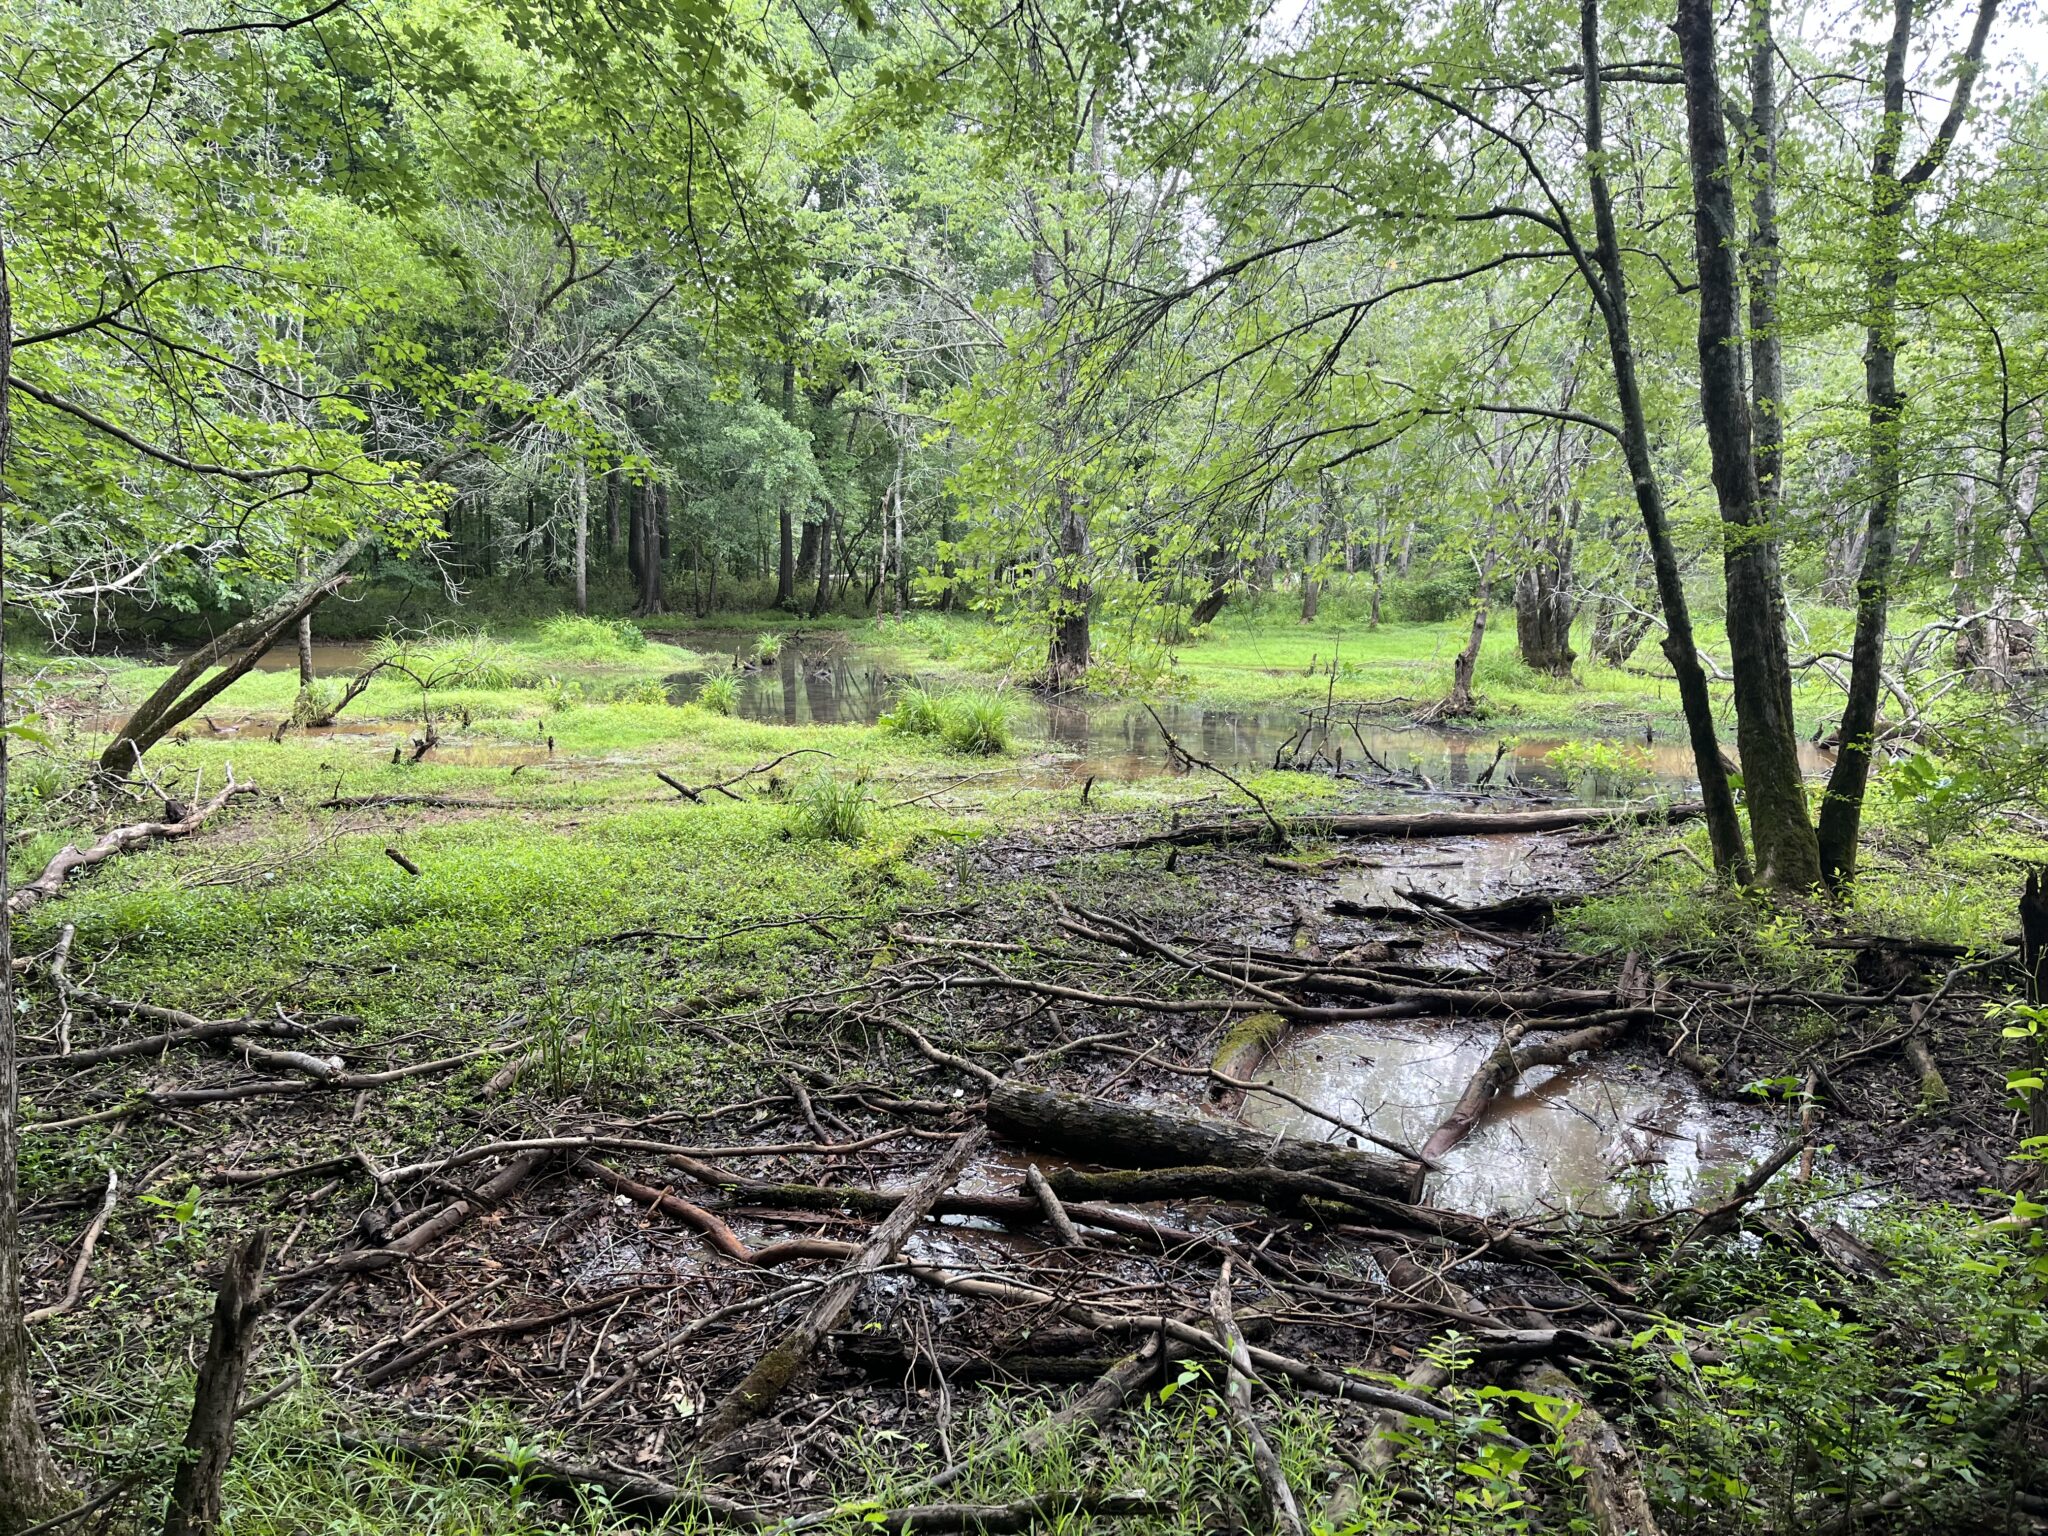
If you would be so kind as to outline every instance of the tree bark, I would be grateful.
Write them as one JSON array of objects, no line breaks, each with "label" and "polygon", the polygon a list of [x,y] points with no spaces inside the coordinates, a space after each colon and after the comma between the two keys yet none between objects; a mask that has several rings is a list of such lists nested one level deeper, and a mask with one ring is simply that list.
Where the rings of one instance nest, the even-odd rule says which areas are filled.
[{"label": "tree bark", "polygon": [[1685,83],[1699,285],[1700,393],[1724,535],[1724,568],[1738,738],[1758,881],[1774,888],[1803,891],[1820,883],[1821,865],[1801,772],[1784,623],[1784,601],[1776,547],[1758,485],[1742,362],[1737,230],[1711,5],[1705,0],[1679,0],[1675,26]]},{"label": "tree bark", "polygon": [[1853,880],[1882,684],[1882,660],[1902,481],[1900,419],[1904,400],[1897,380],[1897,305],[1905,219],[1917,195],[1945,159],[1969,104],[1999,0],[1983,0],[1959,68],[1951,105],[1926,152],[1902,175],[1898,164],[1907,112],[1906,66],[1915,11],[1914,0],[1894,0],[1894,24],[1884,61],[1883,114],[1873,151],[1864,279],[1866,320],[1865,383],[1870,486],[1862,561],[1856,587],[1856,618],[1847,695],[1839,730],[1840,745],[1820,811],[1818,858],[1830,885],[1839,889]]},{"label": "tree bark", "polygon": [[[21,1530],[57,1513],[69,1495],[58,1474],[37,1419],[22,1291],[22,1252],[19,1227],[19,1080],[17,1058],[17,1019],[13,989],[12,921],[5,850],[11,849],[7,794],[9,734],[0,728],[0,1530]],[[0,244],[0,516],[5,513],[11,454],[11,291],[4,244]],[[5,696],[5,655],[0,647],[0,698]],[[4,627],[5,588],[0,586],[0,627]]]},{"label": "tree bark", "polygon": [[1604,169],[1603,94],[1600,79],[1599,0],[1581,0],[1580,10],[1588,184],[1595,218],[1596,243],[1589,267],[1581,268],[1594,294],[1608,339],[1623,434],[1623,448],[1650,550],[1666,629],[1664,652],[1674,671],[1700,783],[1714,865],[1720,875],[1740,881],[1748,878],[1748,856],[1714,722],[1712,702],[1699,658],[1683,582],[1653,459],[1630,329],[1625,276],[1611,192]]},{"label": "tree bark", "polygon": [[[302,690],[310,688],[314,680],[313,659],[313,631],[311,614],[309,610],[298,619],[297,628],[298,670]],[[304,582],[310,574],[310,560],[306,551],[302,548],[296,556],[296,571],[300,581]]]},{"label": "tree bark", "polygon": [[230,1252],[218,1292],[208,1344],[195,1385],[192,1411],[163,1529],[164,1536],[209,1536],[221,1526],[221,1483],[232,1456],[236,1418],[262,1308],[261,1281],[267,1236],[260,1228]]}]

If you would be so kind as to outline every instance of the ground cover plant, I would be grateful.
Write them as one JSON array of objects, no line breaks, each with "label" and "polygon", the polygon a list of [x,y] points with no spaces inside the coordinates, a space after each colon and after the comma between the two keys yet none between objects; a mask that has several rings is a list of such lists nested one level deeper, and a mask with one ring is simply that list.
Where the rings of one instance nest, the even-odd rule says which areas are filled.
[{"label": "ground cover plant", "polygon": [[2048,1532],[2048,731],[2038,499],[2048,442],[2039,19],[2007,0],[1905,0],[1867,15],[1688,0],[1138,7],[728,6],[724,0],[106,0],[0,5],[0,1533],[981,1533]]}]

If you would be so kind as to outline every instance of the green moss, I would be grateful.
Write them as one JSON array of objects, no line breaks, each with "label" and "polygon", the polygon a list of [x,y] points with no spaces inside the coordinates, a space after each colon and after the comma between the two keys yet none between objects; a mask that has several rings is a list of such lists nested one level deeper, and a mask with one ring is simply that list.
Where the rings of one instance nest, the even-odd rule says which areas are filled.
[{"label": "green moss", "polygon": [[1221,1038],[1212,1057],[1212,1069],[1230,1076],[1242,1078],[1256,1068],[1261,1059],[1276,1046],[1287,1031],[1286,1019],[1274,1012],[1260,1012],[1235,1017]]}]

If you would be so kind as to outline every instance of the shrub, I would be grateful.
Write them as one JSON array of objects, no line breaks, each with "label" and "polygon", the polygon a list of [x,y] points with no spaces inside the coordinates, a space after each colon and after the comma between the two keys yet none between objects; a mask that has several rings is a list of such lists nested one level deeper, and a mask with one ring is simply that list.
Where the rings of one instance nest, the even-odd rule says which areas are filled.
[{"label": "shrub", "polygon": [[872,789],[865,768],[844,779],[822,769],[805,779],[791,796],[790,827],[795,836],[853,844],[864,841],[870,833],[877,810]]},{"label": "shrub", "polygon": [[1563,743],[1549,752],[1547,761],[1565,775],[1574,792],[1588,799],[1604,795],[1623,796],[1636,793],[1650,783],[1654,775],[1654,762],[1647,750],[1633,745],[1592,740],[1576,740]]},{"label": "shrub", "polygon": [[648,644],[647,637],[638,627],[623,619],[601,619],[561,612],[540,626],[540,637],[550,650],[592,660],[615,659],[644,651]]},{"label": "shrub", "polygon": [[998,695],[985,693],[966,693],[947,700],[943,709],[942,736],[947,745],[955,751],[977,755],[997,755],[1008,751],[1012,741],[1007,703]]},{"label": "shrub", "polygon": [[784,637],[778,632],[762,632],[756,641],[754,654],[757,661],[764,664],[776,662],[780,655]]},{"label": "shrub", "polygon": [[972,692],[939,697],[914,684],[905,687],[890,710],[881,716],[877,724],[892,734],[940,738],[951,750],[978,755],[994,755],[1009,751],[1012,741],[1008,703],[997,694]]},{"label": "shrub", "polygon": [[629,704],[652,705],[667,705],[670,701],[667,690],[660,680],[648,678],[625,683],[614,688],[610,696],[612,702]]},{"label": "shrub", "polygon": [[718,675],[706,679],[697,691],[695,702],[702,708],[712,713],[729,716],[735,713],[738,705],[738,690],[736,680],[728,675]]},{"label": "shrub", "polygon": [[909,684],[901,691],[892,707],[878,718],[879,727],[890,734],[917,736],[937,736],[943,731],[944,721],[939,702],[929,691],[916,684]]},{"label": "shrub", "polygon": [[1404,622],[1439,622],[1469,610],[1476,590],[1476,574],[1469,570],[1432,572],[1387,580],[1383,595],[1383,611],[1388,617]]}]

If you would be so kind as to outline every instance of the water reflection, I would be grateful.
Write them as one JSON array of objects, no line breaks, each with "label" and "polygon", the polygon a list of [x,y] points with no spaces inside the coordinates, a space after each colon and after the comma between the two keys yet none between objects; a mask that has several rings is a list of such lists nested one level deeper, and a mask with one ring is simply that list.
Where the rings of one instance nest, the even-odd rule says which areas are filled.
[{"label": "water reflection", "polygon": [[[1354,722],[1340,718],[1327,730],[1315,726],[1304,740],[1304,712],[1292,705],[1260,710],[1219,709],[1166,699],[1151,706],[1184,747],[1234,772],[1270,767],[1282,752],[1353,770],[1375,771],[1371,760],[1435,789],[1468,789],[1493,766],[1499,739],[1491,733]],[[887,710],[903,683],[836,633],[786,638],[775,661],[738,673],[737,714],[769,723],[871,725]],[[1154,775],[1169,767],[1166,741],[1142,701],[1071,695],[1047,699],[1019,691],[1011,695],[1021,734],[1064,755],[1053,771],[1076,782],[1089,777],[1128,779]],[[1514,740],[1493,777],[1495,787],[1511,782],[1538,793],[1568,793],[1574,786],[1547,759],[1568,737]],[[1695,788],[1690,752],[1682,742],[1653,742],[1644,748],[1656,788],[1681,795]],[[708,676],[728,670],[721,660],[667,678],[671,698],[686,702]],[[731,653],[732,635],[682,633],[665,637],[713,658]]]},{"label": "water reflection", "polygon": [[[1429,1179],[1428,1196],[1435,1203],[1483,1214],[1524,1215],[1548,1210],[1611,1213],[1641,1204],[1667,1208],[1696,1200],[1709,1174],[1753,1161],[1764,1141],[1760,1127],[1705,1100],[1687,1078],[1654,1062],[1607,1056],[1532,1072],[1493,1104],[1478,1130],[1442,1158],[1443,1168]],[[1451,1023],[1404,1028],[1373,1021],[1298,1034],[1287,1040],[1257,1075],[1260,1079],[1408,1145],[1420,1145],[1440,1123],[1497,1039],[1493,1033]],[[1257,1128],[1316,1140],[1343,1134],[1281,1101],[1257,1094],[1248,1096],[1243,1118]]]}]

